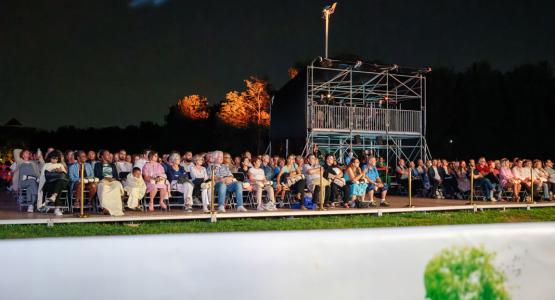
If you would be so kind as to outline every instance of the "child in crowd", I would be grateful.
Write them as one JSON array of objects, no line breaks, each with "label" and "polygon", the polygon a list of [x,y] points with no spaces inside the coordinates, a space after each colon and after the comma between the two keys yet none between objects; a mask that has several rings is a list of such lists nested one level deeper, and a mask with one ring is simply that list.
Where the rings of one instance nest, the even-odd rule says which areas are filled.
[{"label": "child in crowd", "polygon": [[130,174],[127,175],[126,180],[124,184],[125,185],[124,190],[128,193],[128,198],[127,205],[129,209],[136,210],[141,209],[139,206],[139,200],[143,198],[146,192],[146,185],[142,177],[142,173],[141,168],[135,167]]}]

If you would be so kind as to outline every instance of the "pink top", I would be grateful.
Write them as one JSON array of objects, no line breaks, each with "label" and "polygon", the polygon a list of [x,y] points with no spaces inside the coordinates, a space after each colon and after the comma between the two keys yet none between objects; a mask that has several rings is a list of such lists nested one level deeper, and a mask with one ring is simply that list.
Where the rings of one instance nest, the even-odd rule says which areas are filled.
[{"label": "pink top", "polygon": [[[163,167],[160,163],[147,162],[143,167],[142,171],[142,175],[151,177],[153,181],[155,179],[153,178],[160,177],[167,178],[165,171]],[[167,188],[167,185],[165,181],[162,181],[157,183],[153,183],[152,181],[146,180],[145,181],[147,188],[147,192],[149,192],[156,188],[161,189]]]},{"label": "pink top", "polygon": [[500,178],[501,184],[504,188],[508,183],[509,181],[516,178],[510,168],[506,167],[502,167],[500,170]]}]

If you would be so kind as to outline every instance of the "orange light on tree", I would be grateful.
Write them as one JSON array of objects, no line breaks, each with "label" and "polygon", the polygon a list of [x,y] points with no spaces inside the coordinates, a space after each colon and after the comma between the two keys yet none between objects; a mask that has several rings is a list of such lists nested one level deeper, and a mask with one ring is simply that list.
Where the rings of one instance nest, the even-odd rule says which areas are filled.
[{"label": "orange light on tree", "polygon": [[184,97],[178,101],[178,107],[180,112],[186,117],[194,120],[207,119],[209,116],[207,105],[208,107],[207,99],[206,97],[202,97],[198,95],[190,95]]},{"label": "orange light on tree", "polygon": [[267,82],[252,76],[250,79],[243,80],[247,86],[246,90],[240,93],[233,91],[227,93],[226,100],[222,102],[218,116],[222,121],[230,125],[241,128],[244,128],[251,124],[259,126],[270,126],[270,116],[269,112],[270,108],[270,97],[267,90]]}]

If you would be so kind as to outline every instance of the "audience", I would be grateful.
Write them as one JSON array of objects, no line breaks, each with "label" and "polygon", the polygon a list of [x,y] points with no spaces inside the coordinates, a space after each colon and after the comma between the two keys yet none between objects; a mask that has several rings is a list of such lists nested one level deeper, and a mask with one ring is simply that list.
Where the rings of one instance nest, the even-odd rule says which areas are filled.
[{"label": "audience", "polygon": [[[10,178],[12,192],[24,191],[18,198],[21,204],[26,206],[30,214],[36,208],[42,211],[53,206],[55,215],[61,216],[68,207],[79,208],[81,204],[81,172],[84,172],[84,186],[88,196],[83,202],[92,207],[97,197],[103,212],[115,216],[122,216],[124,210],[122,201],[126,200],[128,210],[142,210],[140,203],[147,193],[149,200],[148,211],[153,211],[155,198],[159,195],[161,209],[167,210],[166,201],[183,194],[183,211],[192,212],[194,206],[202,206],[202,211],[208,214],[212,184],[218,199],[217,208],[220,213],[226,212],[226,206],[235,205],[237,211],[247,211],[243,203],[244,195],[255,201],[246,203],[261,211],[271,211],[276,209],[276,197],[282,207],[284,203],[296,203],[303,210],[307,204],[319,205],[321,196],[325,208],[348,207],[389,206],[386,197],[389,191],[399,193],[398,186],[403,186],[408,193],[410,177],[413,195],[441,199],[461,199],[470,197],[470,182],[473,178],[475,194],[493,202],[511,200],[519,203],[524,198],[528,201],[555,201],[555,171],[552,160],[547,161],[514,159],[488,160],[481,156],[475,165],[473,158],[467,161],[428,160],[408,161],[402,159],[375,157],[369,152],[349,152],[349,165],[338,164],[333,154],[326,155],[320,163],[316,155],[310,154],[306,157],[291,154],[286,159],[276,155],[253,155],[247,150],[233,162],[231,154],[218,151],[195,154],[191,152],[162,154],[148,150],[136,155],[122,149],[113,154],[106,150],[94,151],[70,150],[63,152],[49,148],[44,162],[40,151],[36,155],[27,149],[13,151],[14,160],[8,164],[8,175],[2,174],[2,179]],[[394,170],[388,169],[388,162],[396,166]],[[210,180],[212,169],[215,174],[215,181]],[[374,198],[376,193],[380,199],[379,205]],[[65,190],[70,203],[65,203]],[[391,179],[392,184],[386,184]]]}]

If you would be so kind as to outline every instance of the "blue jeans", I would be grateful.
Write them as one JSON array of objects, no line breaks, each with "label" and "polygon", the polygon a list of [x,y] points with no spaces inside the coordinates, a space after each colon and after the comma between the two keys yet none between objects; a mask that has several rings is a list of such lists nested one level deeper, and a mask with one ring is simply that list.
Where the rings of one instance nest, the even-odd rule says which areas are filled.
[{"label": "blue jeans", "polygon": [[221,182],[217,182],[219,183],[216,183],[215,188],[218,194],[218,204],[219,206],[223,206],[225,205],[225,201],[226,193],[227,192],[235,193],[235,195],[238,207],[243,206],[243,202],[242,195],[243,191],[241,182],[233,182],[227,185]]},{"label": "blue jeans", "polygon": [[486,178],[481,178],[476,180],[476,185],[480,186],[483,188],[486,198],[488,198],[492,197],[492,191],[494,188],[494,187],[490,180]]}]

